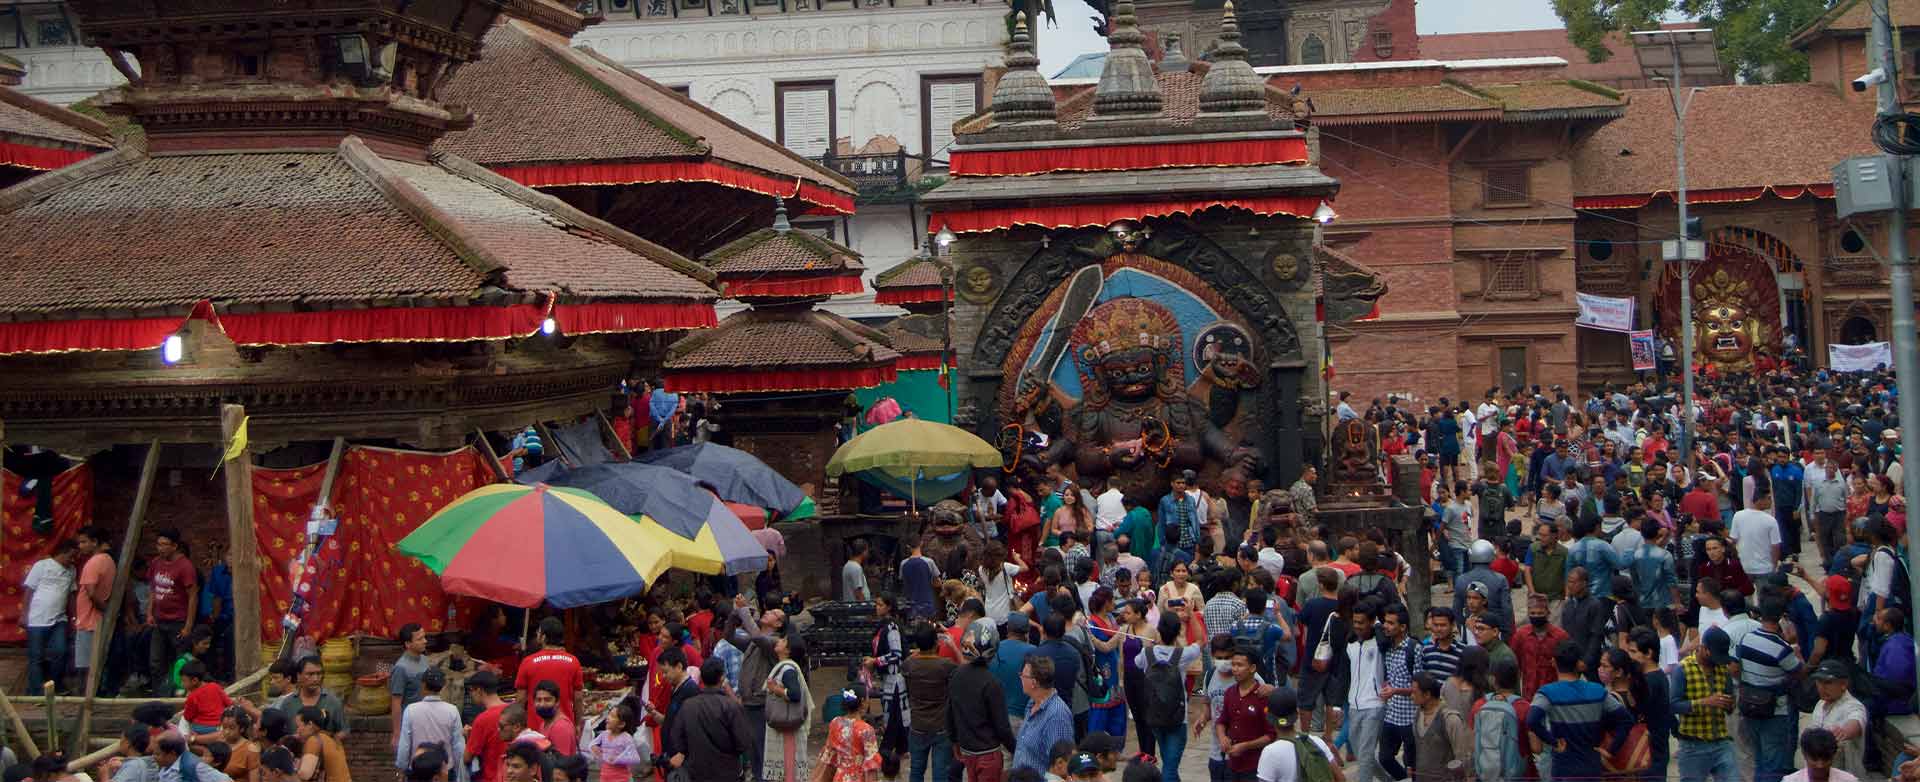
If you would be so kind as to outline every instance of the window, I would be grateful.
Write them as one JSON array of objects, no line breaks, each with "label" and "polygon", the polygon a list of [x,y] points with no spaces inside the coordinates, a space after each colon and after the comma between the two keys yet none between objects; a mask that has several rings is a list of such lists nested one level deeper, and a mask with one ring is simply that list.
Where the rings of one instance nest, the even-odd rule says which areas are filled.
[{"label": "window", "polygon": [[947,159],[953,137],[953,124],[977,111],[980,103],[982,83],[978,75],[969,76],[923,77],[921,88],[922,115],[924,120],[922,150],[929,161],[943,161]]},{"label": "window", "polygon": [[1588,242],[1588,254],[1591,259],[1597,261],[1607,261],[1612,257],[1614,249],[1611,240],[1604,238]]},{"label": "window", "polygon": [[836,137],[834,85],[830,82],[776,84],[776,133],[779,143],[802,156],[818,158],[828,154]]},{"label": "window", "polygon": [[1488,206],[1525,206],[1531,204],[1530,185],[1530,165],[1519,164],[1490,166],[1484,170],[1484,204]]},{"label": "window", "polygon": [[1300,64],[1323,64],[1327,62],[1326,46],[1318,36],[1309,34],[1301,45]]},{"label": "window", "polygon": [[1373,44],[1376,57],[1383,59],[1391,59],[1393,52],[1393,33],[1389,30],[1378,30],[1373,35]]},{"label": "window", "polygon": [[1527,386],[1527,369],[1528,361],[1527,348],[1523,346],[1509,347],[1499,347],[1499,386],[1506,389],[1519,389]]},{"label": "window", "polygon": [[669,87],[669,89],[683,97],[690,97],[690,85],[678,85]]},{"label": "window", "polygon": [[62,12],[35,17],[32,22],[35,35],[35,45],[42,47],[74,46],[71,24]]},{"label": "window", "polygon": [[9,49],[18,48],[26,45],[20,14],[17,9],[0,8],[0,49]]},{"label": "window", "polygon": [[1488,299],[1533,297],[1536,293],[1536,263],[1532,255],[1515,253],[1510,255],[1486,259],[1483,297]]}]

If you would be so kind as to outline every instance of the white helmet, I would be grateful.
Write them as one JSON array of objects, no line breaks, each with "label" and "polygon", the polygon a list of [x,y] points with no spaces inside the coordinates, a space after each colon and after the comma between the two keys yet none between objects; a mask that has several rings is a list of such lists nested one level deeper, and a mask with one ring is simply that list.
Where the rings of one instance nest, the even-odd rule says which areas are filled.
[{"label": "white helmet", "polygon": [[1496,550],[1493,544],[1483,539],[1473,541],[1469,551],[1470,562],[1474,564],[1487,564],[1493,562],[1496,557]]}]

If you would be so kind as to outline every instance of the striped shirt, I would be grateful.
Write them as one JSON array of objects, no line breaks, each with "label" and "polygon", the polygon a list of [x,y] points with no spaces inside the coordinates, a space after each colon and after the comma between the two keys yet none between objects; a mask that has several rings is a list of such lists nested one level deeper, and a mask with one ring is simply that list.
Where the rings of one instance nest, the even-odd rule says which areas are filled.
[{"label": "striped shirt", "polygon": [[1432,673],[1443,680],[1455,675],[1463,647],[1456,642],[1446,649],[1441,649],[1429,639],[1423,642],[1419,651],[1418,672]]},{"label": "striped shirt", "polygon": [[1671,691],[1678,696],[1672,704],[1676,719],[1675,729],[1678,739],[1692,741],[1717,741],[1730,739],[1726,721],[1728,710],[1699,703],[1707,697],[1717,694],[1731,694],[1731,679],[1724,670],[1710,670],[1702,666],[1698,656],[1691,654],[1682,659],[1679,667],[1672,675]]},{"label": "striped shirt", "polygon": [[[1384,653],[1385,680],[1388,687],[1403,689],[1412,688],[1412,677],[1415,671],[1409,669],[1408,663],[1410,656],[1417,658],[1419,649],[1416,641],[1407,637],[1398,645],[1388,649]],[[1384,724],[1396,726],[1413,726],[1415,717],[1415,709],[1408,695],[1395,695],[1386,700]],[[1416,668],[1419,662],[1416,658],[1414,662]],[[1415,652],[1411,656],[1409,650]]]},{"label": "striped shirt", "polygon": [[1634,720],[1631,713],[1599,683],[1581,680],[1548,683],[1537,691],[1527,714],[1527,727],[1549,747],[1564,739],[1567,751],[1553,751],[1553,772],[1556,779],[1600,778],[1604,772],[1599,746],[1604,736],[1613,734],[1612,746],[1606,748],[1610,755],[1624,744]]},{"label": "striped shirt", "polygon": [[[1747,633],[1734,650],[1734,657],[1741,663],[1740,678],[1742,685],[1761,688],[1777,693],[1784,693],[1791,674],[1799,670],[1803,665],[1796,648],[1776,633],[1763,627]],[[1790,706],[1787,697],[1776,698],[1776,715],[1786,715]]]}]

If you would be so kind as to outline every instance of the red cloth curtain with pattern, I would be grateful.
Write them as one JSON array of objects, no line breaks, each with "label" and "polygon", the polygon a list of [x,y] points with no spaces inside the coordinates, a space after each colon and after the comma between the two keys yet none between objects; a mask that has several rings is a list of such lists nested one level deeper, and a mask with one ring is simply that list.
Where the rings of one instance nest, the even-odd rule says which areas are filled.
[{"label": "red cloth curtain with pattern", "polygon": [[56,542],[69,538],[92,520],[92,476],[90,467],[82,461],[56,476],[52,481],[54,530],[49,534],[37,534],[32,527],[36,500],[32,494],[20,495],[21,476],[0,469],[0,522],[4,528],[4,542],[0,544],[0,643],[22,643],[26,637],[19,623],[24,606],[24,590],[21,584],[34,563],[50,555]]},{"label": "red cloth curtain with pattern", "polygon": [[[394,551],[394,544],[447,504],[475,488],[493,482],[495,476],[471,446],[443,454],[356,446],[346,450],[334,488],[333,505],[339,528],[314,559],[321,567],[301,634],[318,639],[357,634],[391,637],[405,624],[417,623],[434,633],[446,628],[450,598],[441,590],[438,577],[415,560]],[[276,640],[281,637],[280,621],[292,603],[291,565],[303,550],[308,513],[318,495],[324,464],[285,470],[254,470],[255,526],[264,564],[261,576],[263,639]]]}]

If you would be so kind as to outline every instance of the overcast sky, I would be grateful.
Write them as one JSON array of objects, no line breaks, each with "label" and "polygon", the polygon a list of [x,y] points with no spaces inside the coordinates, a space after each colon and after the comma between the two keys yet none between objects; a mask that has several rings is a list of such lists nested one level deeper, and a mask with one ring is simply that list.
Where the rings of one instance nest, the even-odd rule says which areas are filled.
[{"label": "overcast sky", "polygon": [[[1419,33],[1443,33],[1535,29],[1562,26],[1547,0],[1418,0],[1417,11]],[[1106,49],[1106,43],[1094,33],[1090,20],[1094,12],[1081,0],[1054,0],[1060,26],[1045,30],[1041,40],[1041,72],[1050,76],[1081,54]]]}]

